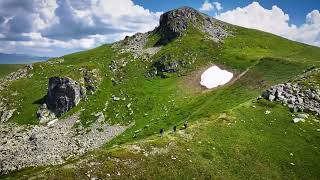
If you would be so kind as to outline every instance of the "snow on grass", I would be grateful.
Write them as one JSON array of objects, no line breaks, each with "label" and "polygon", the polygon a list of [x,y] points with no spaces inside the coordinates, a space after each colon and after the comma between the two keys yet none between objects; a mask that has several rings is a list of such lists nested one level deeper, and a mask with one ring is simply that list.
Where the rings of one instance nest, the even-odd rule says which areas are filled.
[{"label": "snow on grass", "polygon": [[200,83],[203,87],[204,86],[209,89],[214,88],[227,83],[233,78],[233,73],[229,72],[225,70],[221,70],[218,66],[213,66],[208,69],[201,75],[201,79]]}]

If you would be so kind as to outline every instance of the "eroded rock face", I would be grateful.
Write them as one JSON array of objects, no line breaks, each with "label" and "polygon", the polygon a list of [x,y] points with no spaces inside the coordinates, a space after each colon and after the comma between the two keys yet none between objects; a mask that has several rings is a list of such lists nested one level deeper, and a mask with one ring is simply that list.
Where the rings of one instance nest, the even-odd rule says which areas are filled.
[{"label": "eroded rock face", "polygon": [[193,23],[197,20],[197,16],[201,15],[195,10],[195,9],[187,7],[183,7],[178,9],[167,12],[161,15],[160,20],[160,30],[165,36],[166,34],[166,39],[163,39],[163,43],[165,43],[170,40],[175,38],[181,34],[182,32],[186,30],[189,25],[189,23]]},{"label": "eroded rock face", "polygon": [[48,109],[55,113],[55,115],[59,117],[62,114],[68,111],[72,108],[76,106],[80,101],[81,97],[85,96],[84,95],[83,89],[81,87],[78,83],[67,77],[53,77],[49,79],[48,94],[47,93],[46,103],[48,107]]},{"label": "eroded rock face", "polygon": [[160,43],[165,44],[175,38],[181,35],[191,25],[203,32],[208,34],[212,38],[217,41],[220,40],[228,35],[227,30],[227,24],[220,21],[211,17],[201,13],[194,9],[190,7],[183,7],[181,8],[175,9],[167,12],[161,15],[160,20],[160,25],[157,30],[161,32],[162,38]]}]

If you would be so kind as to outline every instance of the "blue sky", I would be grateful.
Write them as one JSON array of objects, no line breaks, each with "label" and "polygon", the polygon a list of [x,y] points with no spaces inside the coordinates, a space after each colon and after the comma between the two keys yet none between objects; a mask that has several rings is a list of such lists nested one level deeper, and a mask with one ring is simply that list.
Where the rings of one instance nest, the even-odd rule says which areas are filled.
[{"label": "blue sky", "polygon": [[[305,20],[305,16],[310,12],[315,9],[320,10],[320,0],[254,0],[269,10],[273,5],[276,5],[290,15],[290,23],[293,23],[299,25],[303,24]],[[199,0],[133,0],[135,3],[153,11],[160,11],[164,12],[173,8],[176,8],[184,5],[193,7],[197,9],[201,7],[201,4],[205,1]],[[222,4],[223,8],[222,12],[234,9],[238,7],[243,7],[253,2],[252,0],[216,0]],[[211,12],[209,12],[210,15],[215,15]]]},{"label": "blue sky", "polygon": [[305,43],[316,46],[320,46],[320,0],[206,0],[89,0],[0,0],[0,52],[7,53],[20,53],[37,55],[42,56],[59,56],[70,53],[87,49],[93,48],[102,44],[109,43],[122,39],[127,35],[132,35],[138,32],[146,32],[154,29],[158,24],[161,13],[177,7],[186,6],[190,6],[223,21],[249,28],[257,29],[279,35],[289,39]]}]

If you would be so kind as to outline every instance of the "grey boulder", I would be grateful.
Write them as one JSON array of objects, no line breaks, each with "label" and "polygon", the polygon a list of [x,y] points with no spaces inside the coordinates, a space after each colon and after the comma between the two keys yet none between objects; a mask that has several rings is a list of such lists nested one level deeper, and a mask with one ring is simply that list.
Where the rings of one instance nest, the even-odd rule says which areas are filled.
[{"label": "grey boulder", "polygon": [[80,85],[69,77],[51,77],[49,80],[48,92],[46,100],[46,102],[48,109],[52,111],[57,117],[61,116],[63,113],[67,112],[72,108],[76,106],[80,102],[81,98],[85,96],[85,93]]}]

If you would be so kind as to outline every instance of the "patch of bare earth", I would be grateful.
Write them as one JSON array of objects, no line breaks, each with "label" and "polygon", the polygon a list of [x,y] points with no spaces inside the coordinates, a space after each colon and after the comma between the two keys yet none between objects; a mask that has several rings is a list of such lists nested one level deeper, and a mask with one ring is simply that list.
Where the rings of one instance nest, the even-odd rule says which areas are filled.
[{"label": "patch of bare earth", "polygon": [[[231,72],[235,75],[234,76],[231,80],[231,81],[226,84],[222,86],[219,86],[215,88],[209,89],[205,87],[200,84],[201,78],[202,73],[209,68],[213,66],[213,64],[211,64],[198,69],[199,70],[194,71],[190,74],[184,77],[180,83],[179,84],[180,87],[188,94],[207,93],[222,87],[229,86],[233,84],[248,72],[249,69],[246,70],[240,73],[240,72],[229,71]],[[222,66],[216,65],[219,67],[221,67]],[[223,66],[222,69],[225,69]]]}]

